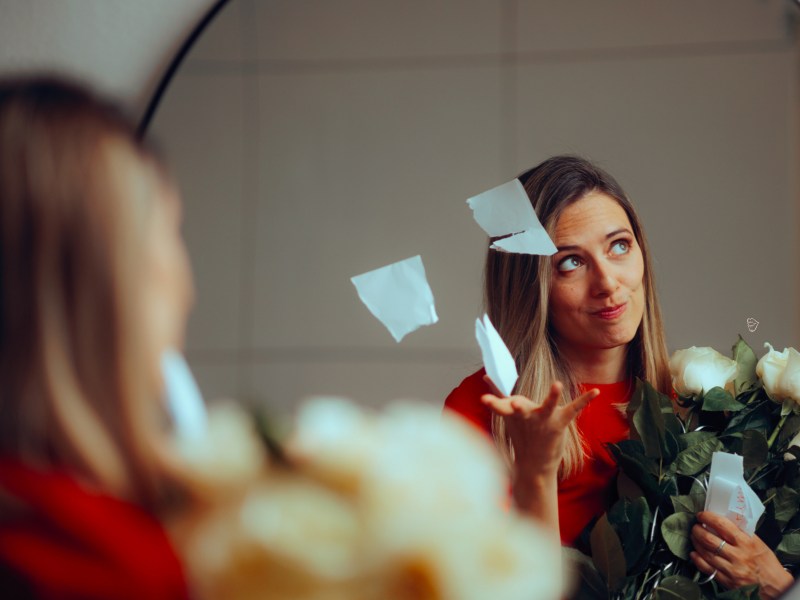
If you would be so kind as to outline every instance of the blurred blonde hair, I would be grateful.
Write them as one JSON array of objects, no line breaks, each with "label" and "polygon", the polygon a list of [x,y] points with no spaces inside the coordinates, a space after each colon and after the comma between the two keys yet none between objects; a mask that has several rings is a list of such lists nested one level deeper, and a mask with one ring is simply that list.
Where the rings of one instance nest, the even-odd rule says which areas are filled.
[{"label": "blurred blonde hair", "polygon": [[137,306],[137,288],[141,280],[145,225],[157,186],[164,185],[163,172],[151,151],[138,141],[132,124],[117,108],[74,83],[46,76],[0,80],[0,382],[0,455],[11,456],[37,468],[61,468],[100,489],[156,510],[170,485],[166,469],[160,466],[156,436],[165,416],[158,398],[160,391],[141,331],[141,307]]},{"label": "blurred blonde hair", "polygon": [[[546,397],[553,382],[559,380],[565,383],[561,402],[566,403],[579,394],[578,384],[554,340],[549,321],[549,301],[552,272],[552,257],[499,252],[489,249],[486,259],[484,277],[484,300],[487,312],[515,359],[520,376],[514,392],[526,396],[535,402],[540,402]],[[618,202],[628,215],[634,234],[643,254],[645,307],[642,321],[627,350],[628,377],[638,377],[646,380],[663,393],[668,393],[671,385],[661,312],[656,290],[651,256],[642,225],[632,205],[618,183],[606,172],[584,159],[573,156],[555,156],[519,176],[542,226],[553,238],[557,221],[565,208],[592,191],[602,192]],[[566,449],[560,472],[562,479],[574,473],[582,466],[584,458],[583,443],[574,421],[569,428]],[[492,424],[495,441],[508,463],[513,462],[513,448],[506,431],[504,418],[494,414]]]}]

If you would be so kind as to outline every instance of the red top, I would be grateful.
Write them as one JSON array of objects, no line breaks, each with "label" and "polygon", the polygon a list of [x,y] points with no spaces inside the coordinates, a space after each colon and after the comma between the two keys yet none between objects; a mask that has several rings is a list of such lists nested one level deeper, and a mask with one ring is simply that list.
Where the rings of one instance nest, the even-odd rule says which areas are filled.
[{"label": "red top", "polygon": [[[601,393],[585,407],[577,417],[577,425],[586,443],[586,457],[583,468],[577,473],[559,482],[558,493],[559,522],[562,544],[574,545],[581,532],[591,520],[605,512],[614,500],[617,465],[604,445],[627,439],[629,431],[626,418],[615,405],[628,402],[634,387],[626,381],[609,384],[581,384],[581,392],[596,387]],[[479,400],[483,394],[491,393],[489,386],[482,380],[486,370],[482,369],[464,380],[446,399],[445,408],[460,414],[491,437],[491,410]]]},{"label": "red top", "polygon": [[0,590],[13,590],[13,597],[69,600],[119,599],[186,600],[189,596],[181,565],[159,522],[145,511],[130,503],[85,489],[65,473],[36,471],[16,461],[0,460],[0,509],[12,503],[17,509],[0,511]]}]

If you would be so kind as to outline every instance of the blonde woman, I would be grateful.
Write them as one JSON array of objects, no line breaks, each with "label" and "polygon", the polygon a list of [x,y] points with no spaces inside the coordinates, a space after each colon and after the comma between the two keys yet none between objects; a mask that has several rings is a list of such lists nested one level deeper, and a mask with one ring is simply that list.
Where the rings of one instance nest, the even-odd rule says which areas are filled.
[{"label": "blonde woman", "polygon": [[165,349],[180,347],[193,291],[186,253],[179,233],[180,199],[152,154],[137,140],[130,122],[115,108],[79,86],[49,77],[0,80],[0,407],[0,589],[14,598],[187,598],[183,570],[159,522],[179,487],[167,468],[160,360]]},{"label": "blonde woman", "polygon": [[[543,521],[567,545],[577,545],[581,531],[614,501],[616,464],[604,445],[628,438],[628,424],[620,409],[630,398],[635,377],[646,380],[662,393],[673,395],[663,328],[651,257],[641,221],[620,185],[608,173],[580,157],[556,156],[519,176],[540,221],[559,250],[553,256],[543,257],[488,250],[485,271],[485,304],[489,316],[515,358],[520,376],[514,396],[504,398],[495,392],[482,370],[466,378],[447,398],[445,407],[462,415],[492,437],[512,467],[512,492],[515,503]],[[728,545],[738,542],[737,561],[720,562],[714,552],[722,540],[704,529],[695,536],[695,563],[706,573],[717,569],[718,580],[731,587],[759,581],[764,598],[792,582],[773,554],[756,535],[746,548],[743,538],[729,536]],[[719,529],[724,526],[711,513],[700,513],[699,519]]]}]

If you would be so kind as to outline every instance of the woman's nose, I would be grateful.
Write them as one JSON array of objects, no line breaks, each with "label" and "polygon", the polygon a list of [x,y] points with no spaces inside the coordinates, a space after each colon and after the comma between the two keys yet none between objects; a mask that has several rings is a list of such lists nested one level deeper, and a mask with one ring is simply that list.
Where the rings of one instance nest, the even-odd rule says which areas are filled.
[{"label": "woman's nose", "polygon": [[610,295],[617,290],[619,286],[619,282],[612,266],[602,262],[598,262],[594,264],[592,284],[592,293],[596,295]]}]

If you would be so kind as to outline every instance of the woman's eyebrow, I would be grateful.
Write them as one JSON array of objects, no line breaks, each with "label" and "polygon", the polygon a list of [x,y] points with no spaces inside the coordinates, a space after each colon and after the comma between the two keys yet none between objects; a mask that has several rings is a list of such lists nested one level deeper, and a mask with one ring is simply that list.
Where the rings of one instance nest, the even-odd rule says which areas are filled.
[{"label": "woman's eyebrow", "polygon": [[[631,235],[633,235],[631,231],[627,228],[621,228],[608,233],[605,237],[606,240],[615,236],[621,233],[628,233]],[[557,249],[559,252],[567,250],[578,250],[582,248],[577,245],[564,245],[562,246],[558,246]]]}]

